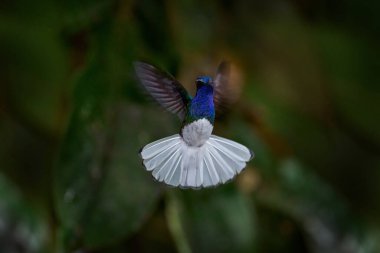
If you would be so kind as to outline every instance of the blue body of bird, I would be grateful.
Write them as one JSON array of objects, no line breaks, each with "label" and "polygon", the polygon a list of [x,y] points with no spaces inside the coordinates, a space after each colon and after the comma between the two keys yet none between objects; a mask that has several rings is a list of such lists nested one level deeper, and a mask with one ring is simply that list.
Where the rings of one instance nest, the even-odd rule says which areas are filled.
[{"label": "blue body of bird", "polygon": [[212,79],[209,77],[201,77],[197,79],[197,91],[195,97],[191,101],[188,107],[188,111],[186,116],[185,123],[186,124],[190,123],[199,119],[205,118],[213,124],[215,119],[215,110],[213,98],[213,94]]}]

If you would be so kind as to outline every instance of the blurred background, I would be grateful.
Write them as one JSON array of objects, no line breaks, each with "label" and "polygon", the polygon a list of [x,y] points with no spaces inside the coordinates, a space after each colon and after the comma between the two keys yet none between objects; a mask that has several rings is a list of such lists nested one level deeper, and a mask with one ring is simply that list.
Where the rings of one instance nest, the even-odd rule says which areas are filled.
[{"label": "blurred background", "polygon": [[[134,0],[81,0],[51,1],[3,0],[0,4],[0,252],[62,252],[91,253],[112,252],[244,252],[373,253],[380,252],[380,42],[380,2],[375,0],[288,0],[248,1]],[[175,116],[165,112],[147,99],[141,91],[134,77],[132,61],[144,60],[157,65],[175,75],[189,90],[194,91],[194,79],[199,74],[214,74],[218,64],[223,58],[232,61],[236,68],[237,81],[234,88],[241,93],[237,103],[216,121],[215,133],[240,142],[254,150],[256,157],[234,181],[216,188],[195,191],[170,188],[153,181],[151,175],[143,169],[138,153],[139,148],[152,141],[178,132],[180,124]]]}]

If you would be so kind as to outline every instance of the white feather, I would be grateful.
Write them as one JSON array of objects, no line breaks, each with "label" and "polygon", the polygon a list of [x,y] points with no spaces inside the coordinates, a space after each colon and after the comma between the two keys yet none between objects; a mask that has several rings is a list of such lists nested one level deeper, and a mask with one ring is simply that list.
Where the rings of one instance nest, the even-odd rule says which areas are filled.
[{"label": "white feather", "polygon": [[177,134],[176,134],[156,141],[149,144],[144,147],[140,154],[142,154],[141,155],[143,159],[147,159],[152,157],[156,155],[157,153],[161,152],[171,145],[177,143],[177,142],[181,137]]},{"label": "white feather", "polygon": [[253,158],[253,153],[246,147],[241,144],[231,140],[221,137],[215,135],[211,135],[210,140],[214,141],[225,147],[235,154],[243,161],[248,161]]},{"label": "white feather", "polygon": [[182,130],[182,135],[185,142],[190,146],[200,147],[201,146],[208,140],[211,135],[213,128],[212,124],[206,119],[204,118],[193,122],[185,126]]},{"label": "white feather", "polygon": [[207,136],[210,129],[206,122],[202,121],[192,126],[192,130],[199,133],[195,133],[183,131],[182,134],[187,133],[187,139],[183,138],[177,134],[154,142],[147,145],[142,149],[141,154],[145,166],[148,171],[152,171],[152,175],[159,181],[164,182],[169,185],[187,188],[197,188],[213,186],[229,181],[237,174],[241,172],[253,155],[248,148],[236,142],[220,137],[213,135]]},{"label": "white feather", "polygon": [[[145,150],[145,147],[141,153],[144,160],[144,164],[148,171],[152,170],[157,167],[161,165],[171,156],[173,152],[179,148],[180,144],[180,138],[176,139],[173,139],[170,143],[169,145],[163,145],[162,144],[161,149],[155,149]],[[143,153],[144,151],[145,155],[144,157]],[[148,153],[151,152],[153,153]]]}]

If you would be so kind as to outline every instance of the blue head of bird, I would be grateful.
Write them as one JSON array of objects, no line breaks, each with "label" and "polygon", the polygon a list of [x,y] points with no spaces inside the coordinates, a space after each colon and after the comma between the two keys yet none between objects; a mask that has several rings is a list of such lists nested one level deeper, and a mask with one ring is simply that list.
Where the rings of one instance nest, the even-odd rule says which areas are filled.
[{"label": "blue head of bird", "polygon": [[204,86],[210,86],[212,87],[213,82],[211,77],[209,76],[198,76],[196,80],[197,89],[198,89]]}]

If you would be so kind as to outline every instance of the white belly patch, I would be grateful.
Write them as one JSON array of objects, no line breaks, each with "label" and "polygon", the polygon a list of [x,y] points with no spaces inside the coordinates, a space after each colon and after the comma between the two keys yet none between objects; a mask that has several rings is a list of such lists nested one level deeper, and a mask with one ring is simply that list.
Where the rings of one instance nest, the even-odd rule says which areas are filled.
[{"label": "white belly patch", "polygon": [[195,121],[184,127],[182,131],[182,136],[187,145],[191,146],[195,146],[197,147],[201,146],[208,140],[211,135],[213,128],[212,124],[206,119],[201,119],[196,121]]}]

